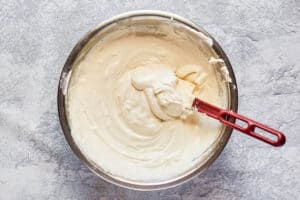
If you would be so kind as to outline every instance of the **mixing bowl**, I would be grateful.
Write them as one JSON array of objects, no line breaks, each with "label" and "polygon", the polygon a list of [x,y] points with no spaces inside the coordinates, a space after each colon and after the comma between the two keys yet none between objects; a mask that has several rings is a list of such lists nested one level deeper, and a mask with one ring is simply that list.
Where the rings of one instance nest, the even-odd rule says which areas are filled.
[{"label": "mixing bowl", "polygon": [[[137,190],[153,190],[169,188],[176,186],[203,172],[206,168],[210,166],[220,154],[230,138],[232,131],[229,127],[223,126],[220,134],[210,148],[206,150],[202,157],[201,161],[194,166],[188,171],[169,180],[146,183],[137,181],[132,181],[117,177],[105,171],[99,166],[91,160],[86,157],[73,140],[68,122],[68,115],[66,111],[66,96],[68,88],[68,84],[72,74],[72,69],[96,43],[108,35],[118,30],[125,30],[129,31],[136,30],[145,30],[157,34],[164,34],[164,30],[160,29],[161,25],[167,26],[187,38],[198,38],[199,48],[209,48],[212,55],[219,58],[223,59],[228,72],[227,77],[228,75],[231,81],[222,81],[223,91],[227,99],[227,108],[236,112],[238,103],[237,89],[235,77],[230,62],[218,43],[201,27],[177,15],[160,11],[134,11],[119,15],[99,24],[85,35],[75,46],[67,59],[61,74],[58,90],[58,108],[59,118],[62,129],[67,141],[74,152],[90,170],[103,179],[111,183],[124,187]],[[216,71],[220,79],[224,80],[224,74],[219,71]],[[228,119],[232,121],[233,119]]]}]

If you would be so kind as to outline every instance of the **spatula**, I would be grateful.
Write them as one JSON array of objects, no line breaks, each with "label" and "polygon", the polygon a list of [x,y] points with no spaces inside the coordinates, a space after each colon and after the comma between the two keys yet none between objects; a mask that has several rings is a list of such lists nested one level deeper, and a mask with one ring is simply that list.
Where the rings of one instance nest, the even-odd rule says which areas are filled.
[{"label": "spatula", "polygon": [[[232,128],[248,135],[262,141],[274,146],[280,146],[284,145],[285,141],[285,136],[279,131],[262,124],[258,122],[241,115],[230,110],[223,109],[215,106],[199,99],[200,98],[195,98],[193,102],[192,107],[199,112],[204,113],[210,117],[214,118],[218,120],[222,123]],[[277,139],[272,139],[271,137],[267,137],[264,135],[258,132],[258,131],[274,135]],[[245,127],[241,126],[234,122],[234,121],[239,120],[241,121],[248,126]]]}]

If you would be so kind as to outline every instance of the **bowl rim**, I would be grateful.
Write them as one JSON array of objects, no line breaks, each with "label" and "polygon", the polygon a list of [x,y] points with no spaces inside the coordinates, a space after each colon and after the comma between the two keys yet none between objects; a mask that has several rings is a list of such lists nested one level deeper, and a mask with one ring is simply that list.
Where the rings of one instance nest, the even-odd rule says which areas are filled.
[{"label": "bowl rim", "polygon": [[[169,181],[161,182],[157,184],[137,184],[133,182],[126,182],[116,178],[100,170],[94,162],[87,159],[81,151],[73,139],[69,126],[66,112],[65,101],[65,91],[67,88],[68,75],[72,68],[73,64],[76,60],[77,56],[85,45],[99,32],[106,27],[118,21],[134,17],[160,17],[172,20],[180,23],[196,31],[204,34],[212,39],[213,43],[212,47],[217,54],[223,59],[228,70],[231,80],[231,84],[228,83],[230,100],[228,107],[235,112],[237,112],[238,106],[238,93],[236,79],[232,67],[228,58],[216,40],[206,31],[198,25],[178,15],[168,12],[156,10],[138,10],[136,11],[132,11],[120,14],[113,17],[100,23],[88,32],[80,39],[72,50],[67,59],[61,72],[58,85],[57,100],[57,107],[60,124],[66,139],[70,147],[77,156],[92,172],[106,181],[124,188],[142,191],[149,191],[165,189],[177,186],[187,181],[203,172],[209,166],[214,162],[221,153],[227,144],[232,132],[232,128],[226,127],[223,134],[222,144],[216,148],[213,155],[208,158],[204,165],[199,166],[190,173],[177,179]],[[230,121],[235,122],[232,117]]]}]

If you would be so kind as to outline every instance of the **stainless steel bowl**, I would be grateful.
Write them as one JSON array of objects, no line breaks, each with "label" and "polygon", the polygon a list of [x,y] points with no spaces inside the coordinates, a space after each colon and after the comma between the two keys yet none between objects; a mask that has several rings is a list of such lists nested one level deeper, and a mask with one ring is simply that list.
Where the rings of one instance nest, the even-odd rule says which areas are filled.
[{"label": "stainless steel bowl", "polygon": [[65,95],[67,91],[68,81],[70,78],[70,71],[72,68],[97,41],[101,40],[101,33],[107,31],[108,28],[117,24],[129,24],[137,20],[144,20],[144,22],[159,20],[169,23],[171,27],[179,24],[199,34],[199,41],[203,35],[211,38],[213,42],[212,49],[218,57],[223,59],[228,70],[231,79],[231,83],[226,82],[227,104],[227,108],[237,112],[238,98],[235,76],[230,63],[227,57],[217,42],[201,27],[177,15],[160,11],[144,11],[135,11],[122,14],[112,18],[98,25],[89,32],[76,44],[66,61],[61,73],[58,91],[58,98],[57,100],[60,123],[66,139],[74,152],[90,170],[103,179],[111,183],[127,188],[146,191],[151,190],[155,190],[168,188],[176,186],[203,172],[207,167],[211,165],[220,154],[227,143],[232,133],[232,129],[224,126],[219,136],[209,149],[205,153],[205,158],[189,171],[170,180],[151,183],[147,183],[122,179],[114,176],[104,171],[92,161],[86,158],[73,140],[68,122],[68,117],[66,112],[65,99]]}]

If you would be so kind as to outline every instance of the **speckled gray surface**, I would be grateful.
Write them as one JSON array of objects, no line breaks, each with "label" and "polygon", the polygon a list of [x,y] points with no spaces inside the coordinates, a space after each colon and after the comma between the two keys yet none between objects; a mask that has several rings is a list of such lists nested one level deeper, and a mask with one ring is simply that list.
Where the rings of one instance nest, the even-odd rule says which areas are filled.
[{"label": "speckled gray surface", "polygon": [[[80,2],[67,0],[41,1],[1,1],[0,6],[0,176],[0,199],[10,200],[15,199],[79,199],[103,200],[110,199],[162,199],[167,200],[190,199],[299,199],[300,189],[300,69],[300,1],[296,0],[279,1],[259,0],[225,1],[221,0],[197,1],[155,1],[151,0],[137,1],[107,1],[101,0],[91,1],[85,0]],[[96,24],[116,14],[135,9],[160,9],[181,15],[201,25],[217,39],[229,57],[235,70],[239,89],[239,112],[266,123],[286,133],[287,143],[283,148],[273,148],[235,132],[222,154],[212,166],[203,174],[177,188],[155,192],[137,192],[116,187],[97,178],[81,163],[68,146],[60,128],[57,115],[56,97],[58,78],[66,57],[80,37]]]}]

